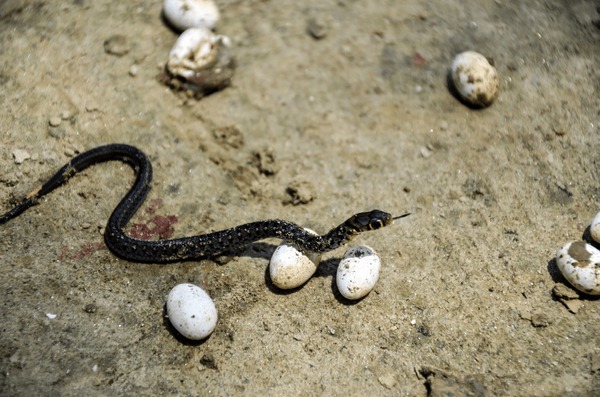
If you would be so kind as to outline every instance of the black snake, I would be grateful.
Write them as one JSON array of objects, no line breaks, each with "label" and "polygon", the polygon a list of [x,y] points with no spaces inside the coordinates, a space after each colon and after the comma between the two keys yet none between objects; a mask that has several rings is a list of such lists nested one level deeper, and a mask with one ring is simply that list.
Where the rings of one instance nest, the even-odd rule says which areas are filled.
[{"label": "black snake", "polygon": [[29,194],[24,201],[0,217],[0,224],[4,224],[37,203],[38,199],[52,191],[77,173],[94,164],[115,160],[122,161],[132,166],[136,173],[135,182],[129,191],[116,207],[110,217],[104,233],[105,243],[114,254],[124,259],[136,262],[160,263],[189,260],[217,256],[225,252],[262,239],[274,237],[289,241],[308,251],[323,252],[335,249],[361,232],[378,229],[391,224],[394,220],[409,215],[408,213],[394,218],[388,213],[378,210],[356,214],[324,235],[320,236],[309,232],[294,223],[282,220],[265,220],[244,224],[220,231],[189,237],[155,241],[148,241],[131,238],[124,233],[123,229],[144,201],[149,191],[152,177],[152,166],[148,157],[138,148],[123,144],[110,144],[92,149],[73,158],[47,181]]}]

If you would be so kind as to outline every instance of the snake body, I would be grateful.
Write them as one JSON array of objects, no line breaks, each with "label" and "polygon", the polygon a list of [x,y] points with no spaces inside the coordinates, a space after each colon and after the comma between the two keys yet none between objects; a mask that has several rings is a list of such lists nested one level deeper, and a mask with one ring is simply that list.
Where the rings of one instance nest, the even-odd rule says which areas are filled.
[{"label": "snake body", "polygon": [[135,147],[123,144],[110,144],[97,147],[78,155],[61,168],[46,182],[33,191],[19,204],[11,210],[0,216],[0,224],[4,224],[37,203],[38,199],[47,194],[64,183],[75,174],[95,164],[115,160],[122,161],[130,165],[136,173],[136,178],[131,188],[114,210],[109,219],[104,234],[105,243],[114,254],[124,259],[136,262],[151,263],[163,263],[213,257],[247,244],[267,238],[274,237],[289,241],[308,251],[323,252],[335,249],[361,232],[378,229],[388,225],[395,219],[403,217],[407,214],[394,218],[388,213],[378,210],[356,214],[323,236],[312,234],[294,223],[282,220],[265,220],[244,224],[220,231],[195,236],[155,241],[148,241],[131,238],[124,233],[123,229],[143,203],[151,187],[152,167],[150,160],[142,151]]}]

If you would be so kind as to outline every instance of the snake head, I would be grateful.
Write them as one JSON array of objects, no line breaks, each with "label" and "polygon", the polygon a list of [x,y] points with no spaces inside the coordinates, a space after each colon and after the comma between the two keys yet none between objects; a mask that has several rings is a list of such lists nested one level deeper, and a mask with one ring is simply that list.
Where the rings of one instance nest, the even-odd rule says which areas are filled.
[{"label": "snake head", "polygon": [[358,233],[371,230],[376,230],[391,224],[393,220],[392,215],[386,212],[379,210],[374,210],[356,214],[346,221],[346,226],[355,232]]}]

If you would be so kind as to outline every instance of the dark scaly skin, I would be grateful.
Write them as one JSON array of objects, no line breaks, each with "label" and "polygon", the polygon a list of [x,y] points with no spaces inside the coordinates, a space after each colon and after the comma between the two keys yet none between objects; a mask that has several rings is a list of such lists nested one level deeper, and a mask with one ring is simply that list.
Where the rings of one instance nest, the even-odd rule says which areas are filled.
[{"label": "dark scaly skin", "polygon": [[136,179],[131,189],[120,202],[110,216],[104,235],[106,245],[116,255],[124,259],[136,262],[153,263],[162,263],[189,260],[216,256],[249,243],[267,238],[274,237],[289,241],[306,250],[316,252],[324,252],[332,250],[347,242],[361,232],[378,229],[391,224],[393,220],[406,216],[407,214],[394,218],[388,213],[378,210],[356,214],[323,236],[312,234],[296,224],[282,220],[265,220],[245,224],[221,231],[189,237],[155,241],[148,241],[131,238],[124,233],[123,229],[144,201],[149,191],[152,177],[152,166],[147,156],[137,148],[123,144],[112,144],[94,148],[75,157],[46,182],[28,195],[23,202],[0,217],[0,224],[4,224],[37,203],[38,199],[52,191],[77,173],[94,164],[116,160],[128,163],[136,171]]}]

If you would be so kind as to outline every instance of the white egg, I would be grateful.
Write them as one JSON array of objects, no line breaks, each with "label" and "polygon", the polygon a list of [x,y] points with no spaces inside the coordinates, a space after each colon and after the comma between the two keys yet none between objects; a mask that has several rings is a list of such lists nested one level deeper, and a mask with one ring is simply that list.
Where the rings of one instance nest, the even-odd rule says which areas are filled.
[{"label": "white egg", "polygon": [[496,69],[490,63],[486,57],[479,53],[472,51],[467,51],[457,55],[454,59],[451,66],[451,75],[452,81],[457,92],[465,101],[474,106],[479,107],[484,107],[488,106],[493,102],[497,95],[499,90],[499,81]]},{"label": "white egg", "polygon": [[374,287],[378,280],[381,267],[381,261],[378,255],[372,248],[365,246],[357,246],[349,249],[345,254],[338,267],[336,278],[337,287],[342,296],[351,300],[357,300],[367,295]]},{"label": "white egg", "polygon": [[592,295],[600,295],[600,251],[584,241],[575,241],[567,244],[558,250],[556,256],[557,265],[560,271],[570,284],[580,291]]},{"label": "white egg", "polygon": [[[271,280],[275,286],[281,289],[291,289],[299,287],[308,281],[316,271],[320,259],[320,255],[316,253],[303,253],[290,243],[284,242],[275,250],[271,258],[269,266],[269,271]],[[304,229],[310,232],[315,233],[308,229]]]},{"label": "white egg", "polygon": [[165,0],[163,6],[164,17],[176,28],[183,31],[190,28],[199,27],[210,29],[214,28],[220,17],[218,8],[212,0]]},{"label": "white egg", "polygon": [[218,316],[216,308],[210,296],[201,288],[192,284],[185,283],[177,285],[171,290],[168,296],[166,305],[168,318],[176,330],[184,337],[191,340],[200,340],[209,336],[216,327]]},{"label": "white egg", "polygon": [[590,232],[591,236],[596,242],[600,243],[600,211],[593,219],[590,226]]}]

